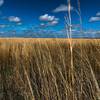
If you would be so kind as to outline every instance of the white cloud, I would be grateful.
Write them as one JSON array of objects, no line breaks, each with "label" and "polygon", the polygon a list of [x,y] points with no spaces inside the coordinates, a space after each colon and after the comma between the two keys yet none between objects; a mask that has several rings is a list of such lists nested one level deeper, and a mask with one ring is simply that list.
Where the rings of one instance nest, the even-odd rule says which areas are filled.
[{"label": "white cloud", "polygon": [[9,18],[8,16],[8,20],[11,22],[17,22],[15,23],[21,22],[21,19],[18,17],[14,16],[10,16]]},{"label": "white cloud", "polygon": [[100,20],[100,12],[96,13],[96,16],[95,17],[91,17],[89,20],[89,22],[99,22]]},{"label": "white cloud", "polygon": [[89,21],[90,22],[95,22],[100,21],[100,17],[91,17]]},{"label": "white cloud", "polygon": [[[68,11],[68,6],[63,4],[61,5],[55,9],[54,8],[53,12],[58,13],[59,12],[63,12]],[[73,10],[73,7],[71,7],[71,10]]]},{"label": "white cloud", "polygon": [[0,0],[0,5],[1,7],[4,3],[4,0]]},{"label": "white cloud", "polygon": [[41,23],[40,26],[54,26],[58,24],[59,22],[59,18],[54,17],[56,16],[51,16],[47,14],[45,14],[39,17],[40,22],[41,21],[46,21],[46,23]]},{"label": "white cloud", "polygon": [[53,21],[55,18],[55,16],[50,16],[47,14],[43,14],[45,15],[42,15],[38,18],[42,21]]},{"label": "white cloud", "polygon": [[55,20],[49,23],[48,24],[48,25],[53,26],[57,25],[59,23],[58,20]]},{"label": "white cloud", "polygon": [[58,24],[59,22],[59,20],[55,20],[45,23],[41,23],[40,26],[43,27],[54,26]]},{"label": "white cloud", "polygon": [[100,16],[100,12],[99,11],[96,15],[96,16]]}]

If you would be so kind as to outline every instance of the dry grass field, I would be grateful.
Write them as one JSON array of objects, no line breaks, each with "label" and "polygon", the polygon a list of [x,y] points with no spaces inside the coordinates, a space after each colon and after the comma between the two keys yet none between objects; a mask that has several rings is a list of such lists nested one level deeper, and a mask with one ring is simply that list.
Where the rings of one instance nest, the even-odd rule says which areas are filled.
[{"label": "dry grass field", "polygon": [[72,72],[71,65],[71,54],[68,39],[15,39],[11,39],[7,38],[9,39],[0,39],[0,100],[100,100],[100,47],[100,40],[98,39],[73,39],[73,70]]}]

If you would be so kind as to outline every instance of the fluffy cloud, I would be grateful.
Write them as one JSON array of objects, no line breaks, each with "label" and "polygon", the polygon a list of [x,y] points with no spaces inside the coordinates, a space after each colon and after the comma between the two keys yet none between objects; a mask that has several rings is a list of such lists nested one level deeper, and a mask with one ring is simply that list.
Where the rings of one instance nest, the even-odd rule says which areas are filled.
[{"label": "fluffy cloud", "polygon": [[56,16],[51,16],[47,14],[45,14],[39,17],[40,22],[41,21],[43,21],[47,23],[42,23],[39,25],[44,26],[54,26],[58,24],[59,22],[59,18],[54,17]]},{"label": "fluffy cloud", "polygon": [[[63,12],[68,11],[68,6],[63,4],[61,5],[55,9],[54,8],[53,12],[58,13],[59,12]],[[73,10],[73,7],[71,7],[71,10]]]},{"label": "fluffy cloud", "polygon": [[90,22],[95,22],[100,21],[100,17],[91,17],[89,21]]},{"label": "fluffy cloud", "polygon": [[4,3],[4,0],[0,0],[0,5],[1,7]]},{"label": "fluffy cloud", "polygon": [[100,12],[99,12],[95,15],[100,16]]},{"label": "fluffy cloud", "polygon": [[18,17],[14,16],[10,16],[9,18],[8,16],[8,20],[11,22],[15,22],[17,23],[21,22],[21,19]]},{"label": "fluffy cloud", "polygon": [[47,14],[45,14],[41,16],[38,18],[42,21],[51,21],[55,20],[55,16],[50,16]]}]

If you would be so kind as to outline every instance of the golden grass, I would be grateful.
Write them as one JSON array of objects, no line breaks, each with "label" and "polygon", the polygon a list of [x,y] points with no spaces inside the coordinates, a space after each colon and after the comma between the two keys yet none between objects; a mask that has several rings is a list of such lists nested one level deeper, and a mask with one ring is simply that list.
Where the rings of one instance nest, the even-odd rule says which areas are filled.
[{"label": "golden grass", "polygon": [[[22,38],[20,39],[14,38],[16,39],[3,38],[5,39],[0,39],[0,100],[100,100],[100,92],[99,90],[100,84],[100,40],[98,39],[73,39],[73,61],[74,65],[73,68],[74,68],[72,73],[71,69],[71,65],[70,60],[71,62],[71,56],[68,39],[26,39]],[[74,84],[72,84],[72,82],[71,75],[74,75]]]}]

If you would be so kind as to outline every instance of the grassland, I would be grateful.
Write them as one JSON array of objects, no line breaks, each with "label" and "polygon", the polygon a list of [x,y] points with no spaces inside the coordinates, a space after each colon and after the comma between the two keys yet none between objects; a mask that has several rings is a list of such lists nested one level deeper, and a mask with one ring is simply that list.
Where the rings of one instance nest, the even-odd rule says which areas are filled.
[{"label": "grassland", "polygon": [[68,39],[15,39],[11,39],[7,38],[9,39],[0,39],[0,100],[100,100],[100,47],[100,40],[98,39],[73,39],[73,62],[74,64],[73,68],[73,72],[71,68],[71,56],[70,47]]}]

